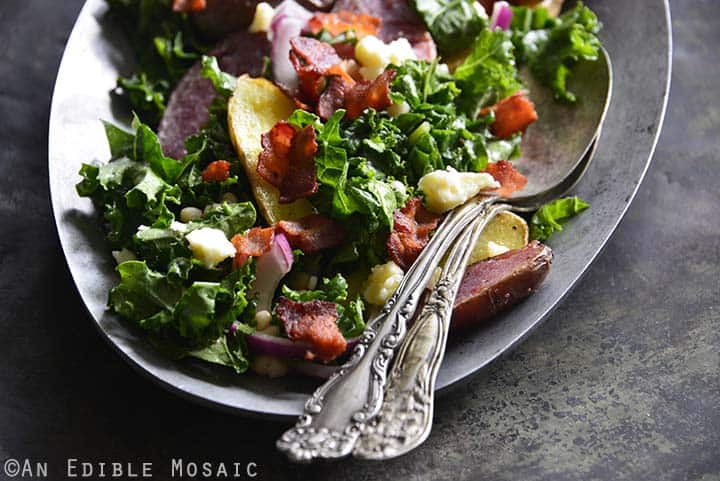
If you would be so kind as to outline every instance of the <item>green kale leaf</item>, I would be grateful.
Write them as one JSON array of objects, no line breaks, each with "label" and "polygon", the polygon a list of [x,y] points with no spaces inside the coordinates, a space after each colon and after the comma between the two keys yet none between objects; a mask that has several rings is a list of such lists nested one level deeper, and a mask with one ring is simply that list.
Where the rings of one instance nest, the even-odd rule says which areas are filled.
[{"label": "green kale leaf", "polygon": [[470,54],[454,73],[457,82],[462,91],[459,103],[461,110],[473,118],[477,115],[481,108],[495,103],[515,93],[523,87],[518,79],[512,42],[509,33],[501,30],[491,31],[487,29],[482,31],[475,41]]},{"label": "green kale leaf", "polygon": [[351,338],[359,335],[365,330],[365,324],[363,314],[364,308],[364,304],[362,300],[359,296],[354,300],[348,301],[348,284],[344,277],[340,274],[336,274],[333,278],[324,278],[318,290],[298,291],[293,290],[286,286],[282,286],[282,295],[296,302],[308,302],[316,300],[326,301],[335,303],[338,313],[337,325],[345,338]]},{"label": "green kale leaf", "polygon": [[423,20],[442,54],[451,54],[463,49],[468,45],[472,43],[475,38],[487,25],[487,17],[482,6],[472,0],[452,0],[448,1],[428,0],[412,0],[410,4]]},{"label": "green kale leaf", "polygon": [[119,77],[115,93],[128,101],[133,109],[149,125],[156,126],[160,121],[170,94],[177,83],[187,71],[209,47],[201,38],[188,14],[173,12],[171,0],[106,0],[109,7],[107,15],[110,20],[121,29],[130,42],[137,61],[138,71],[128,77]]},{"label": "green kale leaf", "polygon": [[598,58],[601,43],[597,36],[602,27],[595,14],[580,1],[576,6],[556,19],[551,18],[543,8],[531,9],[524,7],[514,7],[514,15],[512,24],[513,40],[518,52],[518,58],[521,63],[528,64],[533,74],[540,82],[553,90],[557,99],[573,103],[577,100],[575,95],[567,89],[567,81],[576,62],[582,59],[593,61]]},{"label": "green kale leaf", "polygon": [[589,204],[575,196],[555,200],[541,207],[532,217],[530,223],[530,238],[545,242],[554,232],[561,231],[563,224],[573,217],[589,208]]}]

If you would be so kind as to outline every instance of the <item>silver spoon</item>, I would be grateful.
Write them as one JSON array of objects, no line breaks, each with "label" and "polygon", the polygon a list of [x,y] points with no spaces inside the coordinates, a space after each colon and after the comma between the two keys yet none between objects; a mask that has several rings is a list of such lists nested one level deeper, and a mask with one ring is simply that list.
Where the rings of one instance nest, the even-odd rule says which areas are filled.
[{"label": "silver spoon", "polygon": [[[443,256],[458,237],[498,197],[479,197],[456,209],[447,216],[431,240],[406,275],[398,289],[377,317],[371,321],[349,360],[309,398],[297,423],[278,440],[277,447],[295,461],[308,462],[316,458],[341,458],[352,453],[366,425],[378,415],[382,406],[389,365],[406,334],[406,325],[418,307],[422,293]],[[515,164],[530,179],[524,195],[507,200],[530,207],[559,194],[558,190],[571,178],[573,186],[587,167],[581,164],[597,137],[609,103],[612,79],[609,59],[603,49],[598,62],[580,63],[574,72],[572,86],[582,100],[573,107],[559,106],[542,87],[535,86],[529,75],[523,76],[532,93],[541,120],[530,128],[523,142],[524,157]],[[354,454],[359,457],[372,457],[361,454],[374,449],[360,449]],[[561,138],[554,144],[542,139],[547,135],[552,139]],[[429,429],[415,445],[420,444],[429,434]],[[562,150],[549,150],[562,145]],[[563,131],[570,147],[566,147]],[[433,418],[431,408],[428,422]]]}]

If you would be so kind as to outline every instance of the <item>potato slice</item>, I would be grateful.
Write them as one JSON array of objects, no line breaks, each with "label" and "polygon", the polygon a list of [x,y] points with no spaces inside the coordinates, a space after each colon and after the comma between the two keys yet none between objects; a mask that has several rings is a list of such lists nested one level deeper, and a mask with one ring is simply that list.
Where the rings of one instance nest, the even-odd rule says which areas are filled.
[{"label": "potato slice", "polygon": [[239,78],[228,107],[228,122],[232,141],[243,164],[261,213],[269,224],[274,224],[281,220],[298,220],[314,211],[311,204],[305,198],[285,205],[280,203],[278,190],[259,176],[257,172],[258,156],[262,150],[261,141],[262,134],[267,133],[278,121],[287,119],[295,109],[294,102],[269,80],[262,78],[254,78],[244,75]]},{"label": "potato slice", "polygon": [[525,220],[521,217],[511,212],[503,211],[496,215],[490,222],[484,230],[474,248],[468,263],[470,265],[482,260],[501,254],[509,250],[519,249],[523,247],[528,243],[529,229]]}]

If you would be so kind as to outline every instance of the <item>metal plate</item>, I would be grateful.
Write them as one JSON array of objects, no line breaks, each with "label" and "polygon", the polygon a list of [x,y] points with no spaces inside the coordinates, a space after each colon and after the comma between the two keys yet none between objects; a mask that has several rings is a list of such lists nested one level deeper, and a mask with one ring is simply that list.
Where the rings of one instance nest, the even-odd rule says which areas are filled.
[{"label": "metal plate", "polygon": [[[52,105],[49,133],[49,174],[54,215],[64,252],[79,293],[103,336],[131,365],[163,386],[183,396],[210,406],[238,413],[280,418],[300,414],[303,401],[316,385],[313,380],[297,378],[270,380],[253,375],[237,376],[231,370],[190,361],[174,363],[158,354],[140,334],[106,311],[107,291],[117,280],[113,261],[104,242],[97,215],[88,199],[79,199],[74,188],[80,163],[110,158],[99,118],[127,125],[128,113],[112,103],[108,91],[114,86],[117,75],[131,72],[129,52],[111,25],[104,25],[102,14],[105,8],[103,0],[87,0],[69,40],[58,75]],[[572,288],[601,250],[625,213],[649,165],[663,120],[669,86],[671,42],[668,4],[666,0],[637,0],[623,3],[589,0],[585,3],[595,10],[605,25],[602,37],[613,63],[614,77],[613,97],[595,159],[576,191],[593,207],[550,241],[557,256],[549,277],[538,292],[506,314],[485,325],[451,340],[438,380],[438,389],[445,389],[463,380],[509,349],[540,324]]]}]

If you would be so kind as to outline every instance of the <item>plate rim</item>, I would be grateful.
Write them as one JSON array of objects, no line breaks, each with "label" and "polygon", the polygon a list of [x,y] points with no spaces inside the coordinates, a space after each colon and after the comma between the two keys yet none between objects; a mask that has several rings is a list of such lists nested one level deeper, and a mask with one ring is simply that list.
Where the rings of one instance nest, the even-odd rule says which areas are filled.
[{"label": "plate rim", "polygon": [[[51,205],[51,211],[62,250],[64,260],[76,291],[86,313],[101,336],[131,367],[145,378],[182,398],[200,405],[233,414],[277,421],[285,421],[297,417],[296,413],[270,411],[259,407],[243,407],[225,402],[221,399],[212,399],[190,391],[183,386],[176,385],[159,375],[150,371],[147,367],[124,351],[93,315],[73,272],[64,235],[57,191],[53,186],[51,167],[53,163],[54,154],[55,121],[58,116],[58,99],[56,95],[62,72],[67,63],[70,45],[79,33],[78,26],[85,15],[93,15],[90,11],[97,0],[86,0],[80,10],[65,44],[53,86],[48,124],[48,181]],[[640,174],[620,213],[615,218],[600,244],[580,270],[576,271],[572,279],[562,293],[553,299],[539,316],[499,351],[487,357],[470,372],[453,376],[435,391],[440,395],[452,391],[472,379],[486,366],[497,359],[508,354],[533,331],[539,327],[573,290],[602,252],[624,218],[642,183],[652,162],[663,127],[667,111],[672,75],[673,36],[669,0],[662,0],[664,11],[668,47],[666,52],[667,72],[659,113],[656,119],[656,126],[647,156]],[[602,142],[602,134],[597,142]]]}]

